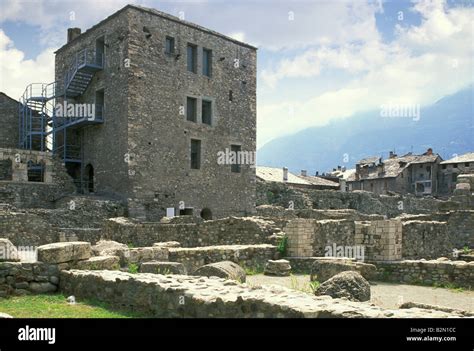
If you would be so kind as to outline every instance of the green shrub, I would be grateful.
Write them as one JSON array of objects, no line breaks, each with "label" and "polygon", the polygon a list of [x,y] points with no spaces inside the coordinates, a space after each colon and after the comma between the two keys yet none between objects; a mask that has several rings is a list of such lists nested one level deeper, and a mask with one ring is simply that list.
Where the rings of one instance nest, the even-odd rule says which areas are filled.
[{"label": "green shrub", "polygon": [[128,266],[128,272],[134,274],[138,273],[139,267],[138,265],[134,263],[130,263]]},{"label": "green shrub", "polygon": [[278,244],[277,249],[281,256],[286,256],[287,252],[288,241],[288,237],[286,235],[284,236],[283,236]]}]

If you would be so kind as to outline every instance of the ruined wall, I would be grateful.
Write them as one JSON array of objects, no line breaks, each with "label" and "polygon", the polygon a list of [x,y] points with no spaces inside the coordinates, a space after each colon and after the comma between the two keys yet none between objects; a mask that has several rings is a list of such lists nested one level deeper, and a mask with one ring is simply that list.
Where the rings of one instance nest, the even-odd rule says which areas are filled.
[{"label": "ruined wall", "polygon": [[[97,200],[92,198],[82,197],[74,197],[70,198],[65,198],[58,202],[55,209],[0,210],[0,238],[8,238],[14,245],[23,246],[37,246],[62,241],[88,241],[94,243],[101,239],[101,224],[108,218],[123,214],[125,210],[123,205],[119,202],[108,200]],[[75,201],[73,207],[71,201]]]},{"label": "ruined wall", "polygon": [[0,262],[0,297],[8,297],[9,295],[38,294],[55,292],[57,290],[59,282],[59,270],[57,265],[38,262],[33,263],[17,262]]},{"label": "ruined wall", "polygon": [[224,261],[231,261],[236,263],[243,267],[254,269],[263,269],[267,261],[275,259],[277,251],[275,246],[266,244],[259,245],[236,245],[216,246],[189,248],[170,248],[168,258],[170,262],[178,262],[184,264],[187,270],[188,274],[191,274],[204,265]]},{"label": "ruined wall", "polygon": [[399,215],[403,213],[416,214],[430,213],[439,211],[462,210],[466,210],[470,209],[468,204],[463,204],[453,201],[444,201],[429,197],[417,197],[413,195],[395,196],[381,195],[377,195],[367,191],[344,192],[329,190],[319,190],[297,189],[291,187],[285,184],[257,182],[257,205],[275,205],[287,208],[292,200],[295,209],[352,209],[364,214],[374,214],[385,215],[391,218]]},{"label": "ruined wall", "polygon": [[[45,152],[16,149],[8,149],[0,148],[0,160],[7,160],[11,162],[11,180],[0,181],[0,203],[4,203],[12,205],[18,208],[54,208],[54,201],[68,194],[74,193],[75,189],[71,179],[67,174],[63,165],[60,160],[54,157],[49,153]],[[44,182],[29,182],[28,178],[27,165],[28,161],[44,164]]]},{"label": "ruined wall", "polygon": [[445,222],[429,221],[407,221],[403,223],[402,257],[406,259],[411,259],[424,258],[429,259],[438,258],[444,256],[451,256],[454,248],[455,248],[447,231],[447,225]]},{"label": "ruined wall", "polygon": [[[134,156],[130,166],[134,200],[130,205],[132,214],[154,221],[164,216],[167,207],[178,208],[180,201],[186,208],[192,208],[195,215],[200,215],[202,208],[210,209],[213,218],[220,218],[231,215],[251,215],[255,210],[255,168],[242,164],[240,173],[232,173],[230,165],[218,165],[217,160],[218,152],[239,144],[242,151],[256,151],[256,50],[251,47],[181,22],[170,16],[158,16],[151,12],[132,9],[128,12],[130,29],[129,38],[129,53],[132,64],[129,80],[129,98],[130,113],[128,124],[128,150]],[[201,140],[201,169],[190,169],[190,151],[191,139]],[[180,113],[180,109],[185,109],[187,96],[197,98],[197,122],[188,121],[185,113]],[[187,72],[187,43],[197,45],[197,73]],[[212,125],[202,124],[201,103],[202,99],[212,100]],[[212,50],[212,75],[208,77],[202,74],[203,48]],[[175,40],[174,54],[165,54],[165,40],[168,35]]]},{"label": "ruined wall", "polygon": [[186,317],[211,318],[215,317],[234,318],[252,317],[257,318],[338,318],[353,317],[368,318],[414,318],[459,317],[458,314],[433,310],[411,309],[387,310],[374,306],[338,299],[331,303],[333,299],[326,297],[319,297],[287,288],[274,286],[251,287],[220,278],[162,275],[144,273],[134,274],[112,271],[74,271],[62,271],[60,277],[60,291],[67,296],[72,295],[79,299],[93,299],[144,313],[150,316],[172,318]]},{"label": "ruined wall", "polygon": [[400,216],[399,219],[403,221],[410,221],[414,220],[423,221],[430,221],[445,222],[447,226],[446,231],[453,247],[456,248],[461,249],[465,247],[474,247],[474,210],[458,210],[460,211],[437,212],[429,214]]},{"label": "ruined wall", "polygon": [[[283,229],[288,237],[288,257],[315,257],[328,256],[350,257],[362,260],[373,261],[396,260],[401,258],[402,226],[401,222],[396,220],[379,220],[366,222],[347,220],[328,220],[296,219],[290,221]],[[364,252],[357,250],[363,247]]]},{"label": "ruined wall", "polygon": [[215,245],[221,245],[274,243],[274,239],[270,238],[271,235],[280,231],[273,222],[256,218],[241,218],[232,217],[224,219],[202,222],[203,223],[176,224],[166,224],[155,222],[139,222],[124,218],[117,218],[106,221],[103,228],[103,239],[112,240],[137,246],[149,246],[156,242],[175,241],[180,242],[183,247],[193,247]]},{"label": "ruined wall", "polygon": [[398,262],[391,262],[377,263],[377,280],[413,284],[436,285],[452,285],[459,287],[472,288],[474,280],[474,262],[455,261],[451,261],[447,260],[434,260],[430,261],[420,260],[409,260]]}]

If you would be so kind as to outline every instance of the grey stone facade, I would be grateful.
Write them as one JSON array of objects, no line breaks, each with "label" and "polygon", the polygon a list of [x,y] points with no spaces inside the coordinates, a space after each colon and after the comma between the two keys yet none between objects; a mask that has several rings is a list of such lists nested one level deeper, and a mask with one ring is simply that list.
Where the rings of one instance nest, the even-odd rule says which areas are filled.
[{"label": "grey stone facade", "polygon": [[[104,120],[102,124],[79,129],[71,138],[78,138],[82,145],[83,168],[90,164],[94,170],[94,192],[118,195],[127,200],[130,216],[156,220],[165,215],[166,208],[185,209],[199,216],[204,208],[210,217],[217,218],[229,215],[243,215],[253,213],[255,205],[255,169],[249,165],[241,165],[239,173],[231,172],[231,166],[217,164],[218,152],[230,149],[232,145],[239,145],[242,151],[256,151],[256,49],[217,33],[154,10],[129,5],[74,39],[56,52],[56,80],[62,83],[66,69],[71,65],[75,53],[83,49],[96,50],[97,38],[105,43],[105,68],[96,73],[84,94],[76,102],[94,103],[98,91],[104,91]],[[200,169],[191,169],[191,140],[201,140]],[[197,46],[196,74],[187,70],[187,44]],[[203,48],[212,50],[212,72],[210,77],[203,74]],[[187,120],[186,97],[197,98],[196,122]],[[211,125],[202,122],[201,100],[212,101]],[[165,53],[166,37],[174,38],[173,53]]]},{"label": "grey stone facade", "polygon": [[2,126],[0,129],[0,148],[17,148],[19,143],[19,137],[18,114],[18,101],[12,98],[1,92],[0,93],[0,121]]}]

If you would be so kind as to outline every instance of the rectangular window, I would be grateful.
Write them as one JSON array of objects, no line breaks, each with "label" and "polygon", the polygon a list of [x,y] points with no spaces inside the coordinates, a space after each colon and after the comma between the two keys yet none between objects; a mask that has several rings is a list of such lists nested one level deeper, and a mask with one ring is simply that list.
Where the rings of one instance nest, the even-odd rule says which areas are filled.
[{"label": "rectangular window", "polygon": [[187,68],[189,72],[197,73],[197,49],[196,45],[188,44],[187,49]]},{"label": "rectangular window", "polygon": [[174,51],[175,45],[175,41],[173,37],[171,37],[167,36],[166,38],[165,49],[165,53],[168,54],[173,54],[175,50]]},{"label": "rectangular window", "polygon": [[191,139],[191,169],[200,169],[201,153],[201,141],[199,140]]},{"label": "rectangular window", "polygon": [[186,111],[187,119],[188,121],[197,122],[197,98],[187,97]]},{"label": "rectangular window", "polygon": [[210,125],[212,125],[212,101],[202,100],[202,123]]},{"label": "rectangular window", "polygon": [[203,75],[210,77],[211,77],[212,71],[212,50],[207,49],[203,49],[203,66],[202,64]]},{"label": "rectangular window", "polygon": [[239,162],[240,158],[239,154],[241,150],[241,146],[239,145],[231,145],[231,152],[235,153],[235,162],[231,164],[231,172],[236,173],[240,173],[241,171],[241,166]]},{"label": "rectangular window", "polygon": [[469,166],[470,168],[470,163],[465,163],[464,166],[468,168]]}]

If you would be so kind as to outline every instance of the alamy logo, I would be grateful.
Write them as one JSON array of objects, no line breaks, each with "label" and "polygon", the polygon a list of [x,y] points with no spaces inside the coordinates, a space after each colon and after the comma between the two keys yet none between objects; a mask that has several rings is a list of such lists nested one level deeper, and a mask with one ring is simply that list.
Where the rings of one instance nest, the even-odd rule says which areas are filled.
[{"label": "alamy logo", "polygon": [[220,165],[246,165],[255,166],[256,160],[256,151],[233,151],[226,147],[225,151],[219,151],[217,154],[218,158],[217,163]]},{"label": "alamy logo", "polygon": [[331,246],[325,246],[325,257],[342,257],[353,258],[360,261],[364,261],[365,255],[365,248],[363,245],[347,246],[339,246],[335,243]]},{"label": "alamy logo", "polygon": [[61,105],[61,103],[56,104],[55,109],[55,116],[58,117],[63,118],[67,117],[82,118],[86,117],[89,121],[95,121],[95,104],[89,104],[85,103],[81,104],[74,104],[64,101]]},{"label": "alamy logo", "polygon": [[18,336],[18,341],[46,341],[50,344],[55,344],[55,328],[36,328],[27,326],[18,330],[19,335]]},{"label": "alamy logo", "polygon": [[420,104],[389,104],[385,105],[380,105],[380,117],[397,118],[412,118],[414,122],[420,120]]}]

